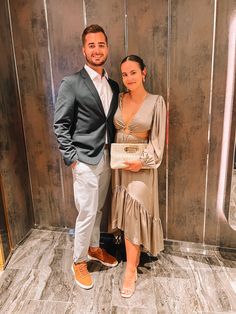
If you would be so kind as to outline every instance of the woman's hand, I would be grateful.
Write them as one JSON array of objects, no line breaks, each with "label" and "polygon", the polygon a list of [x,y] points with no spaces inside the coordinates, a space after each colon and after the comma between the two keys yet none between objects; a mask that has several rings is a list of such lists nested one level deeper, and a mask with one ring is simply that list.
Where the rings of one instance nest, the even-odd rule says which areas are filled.
[{"label": "woman's hand", "polygon": [[141,161],[137,160],[138,161],[131,161],[133,162],[127,161],[123,163],[126,165],[128,166],[122,169],[124,170],[127,170],[135,172],[137,172],[142,168],[142,164]]}]

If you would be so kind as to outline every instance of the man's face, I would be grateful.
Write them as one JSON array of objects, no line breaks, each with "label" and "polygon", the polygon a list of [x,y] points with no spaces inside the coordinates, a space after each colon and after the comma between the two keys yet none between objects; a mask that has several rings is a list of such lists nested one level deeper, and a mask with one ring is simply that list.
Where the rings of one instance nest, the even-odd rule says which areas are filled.
[{"label": "man's face", "polygon": [[92,67],[97,67],[101,66],[106,62],[108,54],[108,48],[104,34],[101,32],[97,32],[99,33],[91,33],[87,34],[85,38],[85,42],[82,50],[85,57],[87,61],[87,64]]}]

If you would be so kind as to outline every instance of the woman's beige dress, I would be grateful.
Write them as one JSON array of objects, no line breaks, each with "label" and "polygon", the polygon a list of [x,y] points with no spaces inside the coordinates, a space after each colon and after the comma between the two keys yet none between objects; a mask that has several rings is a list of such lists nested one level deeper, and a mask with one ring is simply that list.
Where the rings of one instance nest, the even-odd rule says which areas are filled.
[{"label": "woman's beige dress", "polygon": [[[123,170],[114,170],[112,182],[113,193],[111,219],[111,225],[112,229],[120,229],[124,231],[125,237],[133,243],[138,245],[142,245],[144,249],[153,255],[157,255],[164,247],[162,225],[159,216],[158,183],[158,174],[157,169],[161,163],[164,149],[165,139],[166,111],[165,103],[162,96],[149,94],[145,98],[140,108],[126,126],[122,117],[122,102],[123,94],[120,94],[118,109],[114,117],[114,122],[116,129],[116,142],[141,143],[149,143],[141,159],[151,169],[143,169],[138,172],[134,172]],[[146,132],[147,138],[142,138]]]}]

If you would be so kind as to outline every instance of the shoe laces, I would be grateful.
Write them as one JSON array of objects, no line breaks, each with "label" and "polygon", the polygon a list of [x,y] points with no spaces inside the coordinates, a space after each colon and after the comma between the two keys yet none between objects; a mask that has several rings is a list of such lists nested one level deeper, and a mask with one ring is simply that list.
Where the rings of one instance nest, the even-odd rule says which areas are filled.
[{"label": "shoe laces", "polygon": [[76,265],[75,266],[75,271],[78,272],[84,277],[88,275],[87,264],[85,262],[81,262],[83,263],[80,263]]}]

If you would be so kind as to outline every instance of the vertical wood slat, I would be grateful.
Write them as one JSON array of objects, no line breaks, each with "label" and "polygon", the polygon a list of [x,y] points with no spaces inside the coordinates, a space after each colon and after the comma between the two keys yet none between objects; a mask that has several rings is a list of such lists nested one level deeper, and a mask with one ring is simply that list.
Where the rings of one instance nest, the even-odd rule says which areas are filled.
[{"label": "vertical wood slat", "polygon": [[170,91],[170,119],[169,142],[169,216],[168,233],[170,239],[183,240],[195,242],[203,242],[203,237],[205,183],[206,175],[206,167],[208,140],[207,138],[208,128],[209,94],[210,90],[211,68],[212,39],[213,29],[213,1],[172,1],[171,14],[172,23],[171,28]]},{"label": "vertical wood slat", "polygon": [[216,38],[215,47],[214,70],[212,103],[211,118],[210,142],[208,176],[206,214],[206,222],[205,243],[215,245],[219,244],[219,213],[217,210],[217,201],[218,185],[221,156],[221,152],[223,129],[224,109],[226,86],[228,43],[229,17],[231,10],[228,0],[227,2],[218,1],[216,20]]},{"label": "vertical wood slat", "polygon": [[0,238],[0,271],[4,269],[5,260],[3,250],[1,236]]},{"label": "vertical wood slat", "polygon": [[4,211],[2,210],[0,216],[1,223],[4,219],[4,213],[7,215],[8,237],[11,241],[10,245],[14,248],[17,243],[22,239],[29,230],[33,224],[32,205],[29,177],[22,125],[21,113],[16,80],[14,64],[14,59],[12,47],[9,16],[8,11],[7,1],[3,0],[0,5],[0,50],[1,54],[0,63],[0,97],[1,101],[0,108],[0,124],[1,128],[0,135],[0,151],[1,193],[4,200]]},{"label": "vertical wood slat", "polygon": [[[99,1],[93,0],[85,0],[85,7],[87,23],[87,26],[91,24],[97,24],[101,25],[106,33],[108,38],[109,54],[105,67],[108,73],[109,77],[117,81],[120,87],[122,86],[121,81],[121,77],[120,73],[119,66],[121,59],[125,52],[124,23],[124,18],[125,14],[123,2],[122,1],[110,0]],[[110,186],[106,201],[103,208],[103,215],[101,225],[101,231],[107,232],[108,226],[108,219],[111,207],[111,197],[112,191]]]},{"label": "vertical wood slat", "polygon": [[87,20],[87,25],[93,24],[97,24],[101,25],[104,29],[108,37],[109,55],[105,68],[107,68],[108,73],[111,78],[118,82],[120,89],[122,86],[122,81],[119,67],[122,57],[125,56],[125,23],[124,25],[125,18],[125,14],[124,5],[123,1],[111,0],[98,1],[94,0],[85,0],[85,5]]},{"label": "vertical wood slat", "polygon": [[[225,203],[226,209],[225,213],[221,213],[217,207],[218,188],[219,182],[219,176],[221,164],[221,153],[223,129],[223,125],[226,90],[226,78],[227,74],[228,52],[229,29],[232,13],[235,12],[236,6],[236,0],[224,2],[218,1],[216,22],[216,41],[214,67],[213,95],[211,119],[209,163],[208,172],[208,187],[207,202],[205,243],[215,245],[219,245],[227,247],[236,247],[236,237],[235,232],[229,225],[227,220],[229,207],[229,194],[230,178],[232,174],[232,168],[228,174],[228,196],[226,193]],[[231,142],[229,156],[231,155],[231,161],[229,158],[228,166],[229,168],[233,157],[233,142]],[[232,131],[235,130],[236,121],[235,120],[235,100],[234,102],[234,110],[232,124]]]},{"label": "vertical wood slat", "polygon": [[55,139],[52,126],[53,122],[53,114],[52,91],[50,72],[50,66],[48,48],[48,39],[44,5],[44,1],[10,1],[10,5],[17,66],[19,77],[23,118],[24,122],[26,146],[31,176],[32,188],[32,195],[34,202],[34,207],[35,223],[44,226],[64,226],[64,213],[61,207],[61,189],[57,186],[60,179],[60,173],[58,170],[58,165],[55,160]]},{"label": "vertical wood slat", "polygon": [[[143,58],[147,68],[147,77],[145,85],[146,85],[148,91],[154,94],[161,94],[167,101],[167,47],[168,25],[168,2],[163,0],[149,0],[147,1],[142,1],[137,6],[137,2],[127,1],[128,34],[128,54],[135,54]],[[164,155],[163,160],[158,172],[159,188],[160,217],[162,222],[164,234],[166,234],[166,159],[165,161],[166,155]]]},{"label": "vertical wood slat", "polygon": [[0,270],[4,270],[5,262],[10,253],[12,245],[9,225],[8,223],[8,227],[6,223],[6,219],[7,213],[6,212],[7,208],[4,205],[4,199],[2,183],[2,178],[0,174]]},{"label": "vertical wood slat", "polygon": [[[234,155],[236,124],[236,82],[235,80],[234,87],[234,95],[232,115],[232,122],[230,134],[229,156],[228,159],[228,167],[226,184],[225,205],[224,211],[225,217],[228,219],[220,219],[220,241],[219,243],[221,247],[225,247],[236,248],[236,230],[232,228],[229,224],[229,217],[230,201],[230,197],[232,185],[233,166],[234,160]],[[236,7],[236,3],[234,3],[234,8]],[[236,19],[236,14],[235,17]]]},{"label": "vertical wood slat", "polygon": [[[81,35],[84,28],[83,11],[83,1],[73,0],[66,1],[60,0],[48,0],[47,5],[48,22],[49,30],[50,46],[52,61],[52,72],[55,91],[55,97],[56,99],[61,80],[65,76],[77,72],[84,64],[84,59],[82,53]],[[55,161],[58,173],[62,173],[62,177],[56,183],[59,189],[61,188],[64,195],[64,201],[63,198],[63,194],[60,195],[61,206],[60,210],[64,212],[64,226],[74,226],[76,214],[77,212],[75,208],[74,202],[72,178],[71,167],[66,167],[59,152],[55,136],[54,139]]]},{"label": "vertical wood slat", "polygon": [[[228,153],[227,176],[226,182],[225,201],[224,214],[227,219],[223,219],[220,215],[220,221],[219,219],[220,227],[219,225],[220,233],[220,247],[227,247],[236,248],[236,231],[229,224],[229,220],[230,197],[232,185],[232,179],[234,158],[234,154],[236,123],[236,79],[234,82],[234,89],[232,115],[231,127],[229,137],[229,149]],[[236,25],[236,0],[232,0],[226,3],[219,3],[219,15],[222,8],[227,15],[228,26],[227,24],[226,31],[230,31],[229,30],[231,25],[230,25],[234,20],[234,25]],[[230,34],[227,32],[228,38],[227,38],[229,42]],[[224,40],[221,36],[221,40],[224,44]],[[231,42],[231,50],[233,44],[236,44]],[[236,67],[233,69],[236,70]],[[225,7],[221,6],[225,5]],[[233,31],[235,32],[235,28]]]}]

